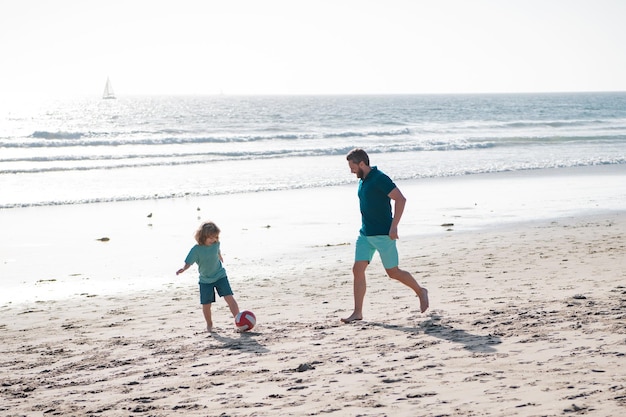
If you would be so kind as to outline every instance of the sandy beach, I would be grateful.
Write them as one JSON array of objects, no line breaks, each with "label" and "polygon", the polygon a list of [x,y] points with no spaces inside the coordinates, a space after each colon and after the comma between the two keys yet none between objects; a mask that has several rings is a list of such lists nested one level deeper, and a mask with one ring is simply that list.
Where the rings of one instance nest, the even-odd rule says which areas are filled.
[{"label": "sandy beach", "polygon": [[[431,308],[421,315],[417,298],[408,289],[387,279],[377,257],[370,266],[364,320],[346,325],[339,321],[352,311],[352,242],[331,238],[327,244],[311,244],[305,251],[254,259],[254,268],[225,263],[240,307],[256,312],[258,326],[249,333],[236,333],[223,299],[214,306],[215,334],[205,334],[193,273],[181,280],[173,277],[191,243],[192,230],[179,230],[178,250],[160,261],[164,285],[157,289],[111,294],[88,291],[72,297],[21,303],[5,303],[0,307],[1,361],[0,414],[4,416],[294,416],[317,415],[358,416],[547,416],[576,415],[621,416],[626,413],[626,213],[610,212],[518,223],[498,227],[465,231],[455,226],[441,227],[440,233],[400,238],[401,265],[430,290]],[[116,272],[133,261],[120,257]]]},{"label": "sandy beach", "polygon": [[[352,259],[358,221],[355,188],[349,191],[327,189],[298,194],[300,199],[347,195],[335,207],[319,210],[243,221],[245,208],[260,210],[266,200],[239,202],[232,219],[220,213],[226,266],[240,308],[254,311],[259,322],[252,332],[237,334],[223,299],[214,306],[215,334],[207,335],[198,300],[196,275],[191,271],[178,278],[174,276],[192,243],[193,228],[207,212],[205,201],[137,203],[32,209],[3,212],[2,277],[19,277],[24,298],[1,302],[0,416],[311,416],[549,416],[574,415],[623,416],[626,412],[626,377],[623,369],[626,350],[626,212],[601,209],[583,214],[509,222],[499,221],[507,215],[481,201],[474,209],[473,201],[428,220],[428,233],[403,233],[421,227],[417,201],[405,215],[399,246],[402,266],[430,291],[430,310],[420,314],[418,299],[405,287],[388,279],[377,257],[370,266],[363,322],[340,323],[352,311]],[[43,223],[50,226],[35,239],[22,219],[35,219],[33,230]],[[496,219],[490,227],[468,227],[483,213]],[[65,295],[47,296],[46,287],[72,288]],[[103,291],[102,276],[117,290]],[[131,276],[146,281],[143,289]],[[407,184],[407,194],[417,196]],[[441,182],[437,189],[449,192]],[[107,243],[96,238],[111,237]]]}]

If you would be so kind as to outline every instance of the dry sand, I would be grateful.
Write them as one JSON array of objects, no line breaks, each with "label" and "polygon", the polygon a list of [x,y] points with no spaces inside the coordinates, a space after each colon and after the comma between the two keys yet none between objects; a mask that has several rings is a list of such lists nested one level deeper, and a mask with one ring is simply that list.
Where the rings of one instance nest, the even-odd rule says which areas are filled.
[{"label": "dry sand", "polygon": [[431,309],[420,315],[418,300],[408,289],[386,278],[378,258],[370,265],[364,320],[345,325],[338,320],[352,312],[351,268],[353,244],[312,247],[305,253],[260,261],[257,276],[231,280],[240,306],[255,312],[259,323],[252,332],[236,334],[223,299],[213,308],[217,332],[210,337],[205,331],[194,278],[176,280],[173,275],[179,263],[171,265],[172,283],[168,290],[140,292],[117,296],[93,294],[61,300],[0,307],[1,360],[0,416],[298,416],[321,415],[352,416],[626,416],[626,214],[608,214],[585,218],[568,218],[546,223],[521,224],[504,229],[469,232],[447,231],[435,236],[400,240],[401,265],[429,289]]}]

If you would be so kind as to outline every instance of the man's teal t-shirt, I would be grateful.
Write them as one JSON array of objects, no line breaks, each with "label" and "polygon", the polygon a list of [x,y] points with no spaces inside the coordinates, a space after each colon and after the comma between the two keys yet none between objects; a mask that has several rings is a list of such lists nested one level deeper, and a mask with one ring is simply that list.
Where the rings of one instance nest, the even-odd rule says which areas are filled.
[{"label": "man's teal t-shirt", "polygon": [[360,209],[362,216],[362,227],[360,232],[367,236],[388,235],[391,227],[392,219],[391,201],[388,194],[397,187],[392,180],[375,166],[370,171],[366,177],[361,179],[359,183],[358,194],[360,201]]},{"label": "man's teal t-shirt", "polygon": [[199,283],[210,284],[215,282],[227,276],[219,257],[220,243],[217,242],[209,246],[203,245],[195,245],[190,251],[185,260],[185,264],[198,264],[199,274]]}]

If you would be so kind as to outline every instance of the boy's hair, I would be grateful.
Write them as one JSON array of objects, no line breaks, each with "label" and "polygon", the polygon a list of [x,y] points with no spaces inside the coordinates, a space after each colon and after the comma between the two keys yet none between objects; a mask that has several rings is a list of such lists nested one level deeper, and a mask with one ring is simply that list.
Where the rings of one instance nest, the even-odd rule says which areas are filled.
[{"label": "boy's hair", "polygon": [[359,164],[360,162],[364,162],[368,167],[370,163],[368,155],[363,149],[359,148],[355,148],[349,152],[346,158],[347,160],[356,164]]},{"label": "boy's hair", "polygon": [[204,222],[200,227],[195,234],[195,239],[199,245],[204,245],[208,237],[216,236],[220,234],[220,230],[215,223],[211,222]]}]

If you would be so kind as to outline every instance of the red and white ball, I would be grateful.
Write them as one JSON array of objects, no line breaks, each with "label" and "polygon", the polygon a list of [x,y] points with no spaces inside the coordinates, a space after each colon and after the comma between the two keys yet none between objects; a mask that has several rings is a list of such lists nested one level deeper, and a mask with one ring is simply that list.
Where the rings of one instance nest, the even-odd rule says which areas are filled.
[{"label": "red and white ball", "polygon": [[236,315],[235,324],[238,330],[243,332],[251,330],[255,326],[256,322],[256,317],[251,311],[245,310]]}]

